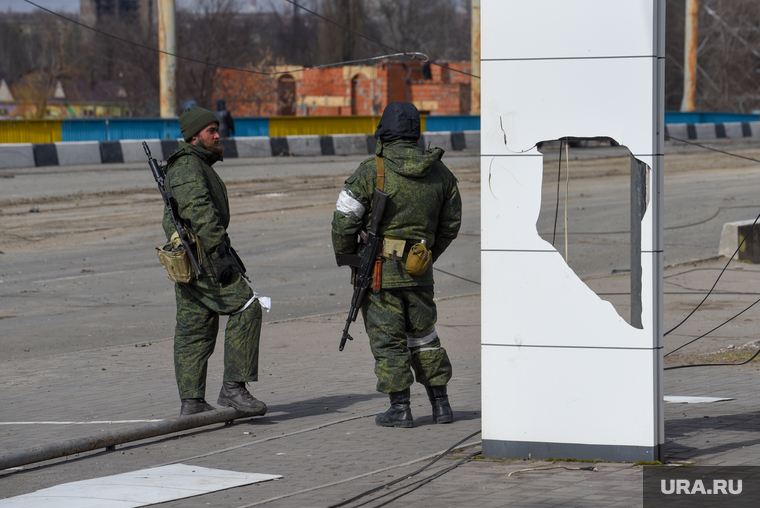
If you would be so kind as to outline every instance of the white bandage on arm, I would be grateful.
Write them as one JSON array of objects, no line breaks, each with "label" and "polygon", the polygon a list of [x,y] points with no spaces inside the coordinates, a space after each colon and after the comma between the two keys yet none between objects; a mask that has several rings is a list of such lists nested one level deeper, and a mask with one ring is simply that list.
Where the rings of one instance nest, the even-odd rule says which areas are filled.
[{"label": "white bandage on arm", "polygon": [[336,210],[345,215],[353,215],[360,219],[364,216],[365,208],[358,200],[354,198],[352,194],[348,189],[344,188],[340,194],[336,204]]}]

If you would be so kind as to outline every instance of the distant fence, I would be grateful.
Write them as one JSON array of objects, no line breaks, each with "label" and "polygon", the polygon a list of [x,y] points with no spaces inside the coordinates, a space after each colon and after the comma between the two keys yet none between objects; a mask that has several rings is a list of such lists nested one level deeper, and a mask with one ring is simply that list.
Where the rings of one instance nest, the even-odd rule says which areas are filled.
[{"label": "distant fence", "polygon": [[61,124],[62,120],[4,120],[0,122],[0,143],[50,143],[62,141],[61,135],[62,131]]},{"label": "distant fence", "polygon": [[760,115],[756,114],[742,113],[718,112],[691,112],[669,111],[665,113],[664,124],[687,124],[692,125],[697,124],[714,123],[718,124],[736,122],[755,122],[760,120]]},{"label": "distant fence", "polygon": [[[84,141],[108,141],[156,139],[181,139],[181,133],[177,119],[144,118],[38,120],[0,120],[0,143],[40,143]],[[370,116],[305,117],[245,117],[235,118],[235,137],[279,137],[301,135],[374,134],[381,117],[374,115]],[[480,117],[467,115],[422,116],[422,132],[435,132],[448,131],[455,132],[480,130]]]}]

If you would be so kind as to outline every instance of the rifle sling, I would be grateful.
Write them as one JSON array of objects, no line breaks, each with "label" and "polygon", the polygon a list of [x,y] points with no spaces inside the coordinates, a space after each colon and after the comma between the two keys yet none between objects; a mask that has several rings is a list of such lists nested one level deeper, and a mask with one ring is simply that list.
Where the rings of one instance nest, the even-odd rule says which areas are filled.
[{"label": "rifle sling", "polygon": [[[382,242],[378,247],[378,251],[375,263],[373,277],[373,293],[378,294],[382,286]],[[385,173],[384,161],[382,157],[375,155],[377,170],[377,187],[380,191],[384,191]]]}]

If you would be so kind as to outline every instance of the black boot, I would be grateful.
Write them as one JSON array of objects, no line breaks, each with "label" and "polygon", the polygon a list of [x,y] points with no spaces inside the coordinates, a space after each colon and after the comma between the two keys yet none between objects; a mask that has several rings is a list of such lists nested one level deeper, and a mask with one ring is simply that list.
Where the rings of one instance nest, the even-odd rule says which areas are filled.
[{"label": "black boot", "polygon": [[231,407],[243,412],[251,413],[255,416],[260,416],[265,414],[267,410],[266,404],[258,400],[249,393],[244,382],[238,382],[224,381],[217,402],[220,406]]},{"label": "black boot", "polygon": [[215,410],[215,408],[209,404],[202,398],[195,398],[191,399],[181,399],[181,409],[180,416],[192,415],[203,412]]},{"label": "black boot", "polygon": [[446,385],[440,386],[425,387],[432,406],[432,410],[434,421],[439,424],[450,423],[453,421],[453,413],[448,400]]},{"label": "black boot", "polygon": [[376,425],[386,427],[411,428],[414,426],[413,418],[410,407],[410,389],[408,388],[402,391],[389,394],[390,398],[391,406],[387,411],[376,416]]}]

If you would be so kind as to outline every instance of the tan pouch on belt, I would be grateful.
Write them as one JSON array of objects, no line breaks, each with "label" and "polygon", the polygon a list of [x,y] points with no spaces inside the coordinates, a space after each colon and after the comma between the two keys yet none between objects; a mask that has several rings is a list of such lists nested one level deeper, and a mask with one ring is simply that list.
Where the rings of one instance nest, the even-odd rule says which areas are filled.
[{"label": "tan pouch on belt", "polygon": [[[175,282],[188,283],[195,279],[196,275],[189,258],[189,255],[181,241],[176,231],[171,237],[170,242],[160,247],[156,247],[159,260],[165,267],[167,271],[168,278]],[[191,236],[191,240],[195,240],[196,245],[199,247],[199,242]]]},{"label": "tan pouch on belt", "polygon": [[393,259],[395,254],[397,259],[401,259],[404,255],[404,251],[406,244],[406,240],[392,237],[386,235],[383,239],[383,244],[382,257],[389,259]]},{"label": "tan pouch on belt", "polygon": [[409,252],[406,263],[406,268],[409,273],[414,276],[418,276],[424,274],[428,268],[432,260],[432,254],[427,248],[423,239],[423,242],[414,244]]}]

